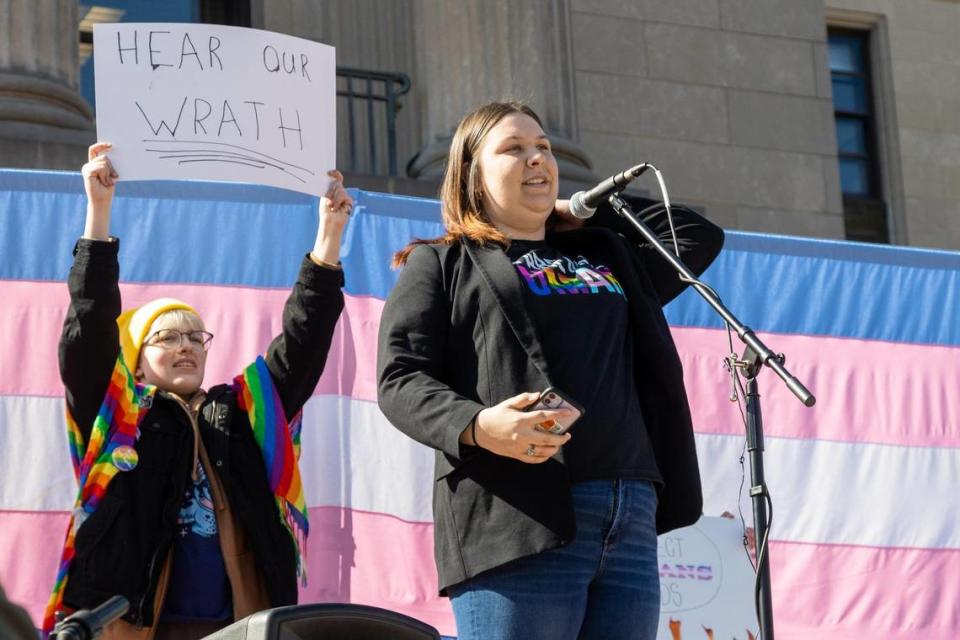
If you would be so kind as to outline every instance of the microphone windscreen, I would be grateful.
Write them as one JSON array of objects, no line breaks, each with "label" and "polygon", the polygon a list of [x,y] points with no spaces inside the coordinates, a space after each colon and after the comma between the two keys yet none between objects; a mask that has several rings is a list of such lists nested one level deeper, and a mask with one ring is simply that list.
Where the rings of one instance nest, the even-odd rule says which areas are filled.
[{"label": "microphone windscreen", "polygon": [[593,216],[596,211],[596,208],[587,206],[584,202],[584,198],[585,192],[581,191],[577,191],[571,198],[570,203],[570,212],[574,217],[585,220]]}]

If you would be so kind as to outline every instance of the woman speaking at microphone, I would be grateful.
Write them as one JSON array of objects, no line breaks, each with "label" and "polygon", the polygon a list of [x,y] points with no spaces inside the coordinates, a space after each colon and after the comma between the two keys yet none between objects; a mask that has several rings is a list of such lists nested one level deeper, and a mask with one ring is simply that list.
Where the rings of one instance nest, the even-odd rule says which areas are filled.
[{"label": "woman speaking at microphone", "polygon": [[[451,598],[460,640],[493,639],[655,638],[659,612],[659,584],[656,550],[656,534],[695,522],[701,513],[702,499],[692,428],[679,359],[661,308],[686,287],[667,263],[605,205],[586,225],[569,215],[567,202],[557,202],[558,166],[538,116],[525,104],[490,103],[465,116],[455,132],[441,189],[444,237],[415,241],[394,256],[403,269],[382,314],[378,353],[379,403],[386,416],[401,431],[436,450],[434,498],[435,550],[441,593]],[[704,271],[721,249],[723,231],[687,209],[673,210],[681,257],[696,274]],[[666,215],[660,212],[645,220],[662,239],[670,236]]]}]

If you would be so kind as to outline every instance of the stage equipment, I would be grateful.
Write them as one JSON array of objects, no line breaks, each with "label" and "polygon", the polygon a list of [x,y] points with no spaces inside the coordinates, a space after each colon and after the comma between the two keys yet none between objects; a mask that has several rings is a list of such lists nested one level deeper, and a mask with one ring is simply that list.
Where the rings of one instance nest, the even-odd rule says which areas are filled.
[{"label": "stage equipment", "polygon": [[51,635],[56,640],[91,640],[98,637],[105,627],[125,614],[129,608],[129,600],[119,595],[110,598],[93,610],[82,609],[57,622]]},{"label": "stage equipment", "polygon": [[436,629],[410,617],[387,610],[369,606],[348,604],[332,604],[328,603],[281,607],[258,612],[240,620],[213,634],[206,636],[205,640],[414,640],[439,640],[440,636]]},{"label": "stage equipment", "polygon": [[580,219],[590,218],[595,213],[597,206],[612,194],[619,193],[631,182],[651,167],[644,162],[625,171],[610,177],[601,182],[595,187],[587,191],[579,191],[573,194],[570,201],[570,213]]},{"label": "stage equipment", "polygon": [[[786,357],[770,349],[722,303],[718,294],[694,275],[679,258],[679,252],[670,203],[662,175],[655,166],[645,163],[618,175],[622,177],[640,167],[654,171],[659,183],[663,202],[644,209],[637,215],[619,195],[626,185],[617,183],[607,197],[616,212],[638,230],[643,236],[676,270],[680,279],[693,287],[717,313],[745,345],[743,356],[737,359],[734,353],[727,361],[732,371],[739,369],[747,380],[746,436],[751,470],[751,485],[750,490],[757,544],[757,581],[755,595],[760,637],[764,640],[774,640],[768,543],[769,527],[772,520],[772,504],[764,476],[762,419],[757,377],[764,365],[772,369],[798,399],[807,407],[813,406],[816,400],[812,393],[784,367]],[[674,245],[674,253],[670,252],[640,219],[661,207],[666,210]],[[615,180],[616,176],[606,180],[588,194]]]}]

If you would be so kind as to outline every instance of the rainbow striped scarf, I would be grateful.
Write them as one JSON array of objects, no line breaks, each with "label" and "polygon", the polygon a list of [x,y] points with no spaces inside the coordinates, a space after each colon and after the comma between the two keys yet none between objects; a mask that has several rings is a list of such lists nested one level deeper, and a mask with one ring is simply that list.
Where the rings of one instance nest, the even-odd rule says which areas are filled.
[{"label": "rainbow striped scarf", "polygon": [[[114,452],[120,446],[133,447],[139,435],[139,426],[151,405],[157,387],[137,383],[120,356],[115,365],[105,398],[95,419],[89,442],[84,450],[82,435],[68,407],[66,413],[69,447],[80,491],[68,527],[54,588],[45,610],[42,630],[46,637],[52,630],[55,622],[54,613],[61,609],[70,566],[75,555],[75,537],[80,526],[97,508],[110,482],[120,470]],[[239,408],[246,412],[265,461],[269,486],[275,497],[281,522],[290,533],[296,548],[298,577],[306,584],[305,544],[308,531],[307,509],[299,471],[301,412],[288,423],[275,385],[263,358],[259,358],[235,378],[232,388],[237,395]]]},{"label": "rainbow striped scarf", "polygon": [[70,518],[54,587],[44,614],[42,629],[45,636],[52,631],[55,621],[54,614],[61,608],[69,570],[75,554],[75,537],[80,526],[97,508],[111,480],[120,470],[114,460],[114,452],[119,447],[133,448],[139,434],[139,425],[156,392],[156,387],[137,383],[120,356],[115,364],[104,400],[94,421],[88,444],[84,447],[82,435],[68,407],[66,413],[69,447],[79,489],[73,512]]},{"label": "rainbow striped scarf", "polygon": [[306,539],[309,528],[307,511],[298,463],[300,452],[300,437],[302,412],[298,412],[288,424],[282,404],[265,361],[261,356],[255,361],[235,378],[232,386],[237,395],[239,408],[246,412],[265,463],[269,485],[277,505],[281,522],[290,534],[295,545],[297,556],[297,574],[306,585]]}]

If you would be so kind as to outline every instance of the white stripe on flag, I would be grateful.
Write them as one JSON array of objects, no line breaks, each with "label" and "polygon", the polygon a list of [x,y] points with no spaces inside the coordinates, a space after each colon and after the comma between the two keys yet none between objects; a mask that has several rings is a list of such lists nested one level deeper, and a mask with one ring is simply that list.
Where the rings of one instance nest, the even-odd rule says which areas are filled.
[{"label": "white stripe on flag", "polygon": [[[765,443],[764,468],[775,511],[771,538],[783,541],[919,548],[960,548],[960,529],[955,525],[960,508],[960,496],[956,489],[960,476],[960,450],[796,439],[766,438]],[[704,510],[707,515],[717,515],[726,509],[735,513],[741,473],[738,461],[744,442],[744,437],[707,434],[697,434],[696,438],[704,492]],[[745,474],[742,507],[748,524],[753,524],[748,493],[750,482],[749,460],[744,461]]]},{"label": "white stripe on flag", "polygon": [[[765,468],[776,511],[771,538],[790,542],[960,549],[960,529],[954,525],[960,502],[956,488],[960,475],[960,449],[917,447],[777,438],[766,438]],[[392,428],[374,403],[337,396],[314,396],[305,407],[301,467],[309,507],[336,506],[389,515],[410,522],[430,522],[433,482],[433,453]],[[0,469],[4,469],[0,492],[0,510],[65,511],[72,506],[75,490],[62,419],[62,401],[54,398],[0,396]],[[706,515],[717,515],[725,510],[736,512],[743,437],[711,434],[696,434],[704,490]],[[744,513],[750,521],[750,501],[743,499]],[[744,495],[750,482],[748,466]]]}]

